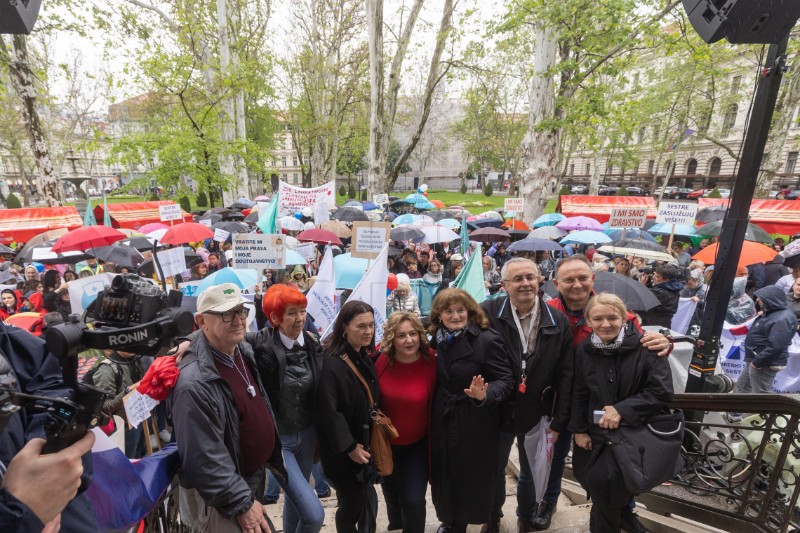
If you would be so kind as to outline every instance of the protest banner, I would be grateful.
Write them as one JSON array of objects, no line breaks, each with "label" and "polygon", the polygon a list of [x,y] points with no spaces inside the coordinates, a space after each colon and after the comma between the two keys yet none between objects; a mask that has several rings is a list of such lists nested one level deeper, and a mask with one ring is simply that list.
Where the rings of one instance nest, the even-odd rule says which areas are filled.
[{"label": "protest banner", "polygon": [[316,245],[313,243],[303,243],[296,246],[294,250],[296,252],[302,256],[309,263],[313,261],[315,257],[315,251]]},{"label": "protest banner", "polygon": [[179,290],[183,293],[184,297],[195,297],[199,296],[198,288],[202,281],[201,279],[196,281],[192,281],[180,283],[178,286]]},{"label": "protest banner", "polygon": [[159,211],[160,219],[162,222],[178,220],[182,220],[183,218],[182,210],[179,204],[168,204],[164,205],[159,205]]},{"label": "protest banner", "polygon": [[656,222],[659,223],[687,225],[694,225],[698,210],[698,202],[682,200],[662,200],[658,206]]},{"label": "protest banner", "polygon": [[373,201],[373,203],[379,206],[387,205],[389,202],[389,194],[387,193],[382,193],[384,194],[379,194],[374,196]]},{"label": "protest banner", "polygon": [[375,259],[381,252],[384,246],[388,241],[391,228],[391,223],[387,222],[375,222],[355,221],[352,226],[352,243],[351,256],[355,258]]},{"label": "protest banner", "polygon": [[85,310],[96,298],[98,293],[104,290],[106,286],[110,286],[111,282],[117,274],[105,273],[96,275],[71,281],[68,284],[68,289],[72,313],[82,315]]},{"label": "protest banner", "polygon": [[230,236],[230,232],[217,227],[214,231],[213,240],[219,242],[225,242],[228,238]]},{"label": "protest banner", "polygon": [[507,212],[522,213],[524,204],[522,198],[504,198],[504,211]]},{"label": "protest banner", "polygon": [[[185,272],[187,269],[184,252],[183,248],[173,248],[166,250],[160,251],[156,253],[164,277],[170,277]],[[160,276],[161,274],[156,267],[156,274]]]},{"label": "protest banner", "polygon": [[233,266],[239,268],[254,268],[260,272],[264,269],[285,269],[285,237],[281,235],[249,234],[234,234],[232,238]]},{"label": "protest banner", "polygon": [[212,224],[212,221],[209,219],[200,219],[199,222],[200,224],[205,226],[209,228],[211,228]]},{"label": "protest banner", "polygon": [[627,207],[623,208],[613,208],[610,216],[609,223],[609,228],[620,228],[624,229],[633,228],[641,228],[645,225],[648,210],[647,207]]},{"label": "protest banner", "polygon": [[338,310],[337,305],[333,255],[331,247],[327,248],[319,269],[316,281],[306,295],[308,303],[306,309],[308,313],[312,318],[318,334],[320,335],[328,329],[335,319]]},{"label": "protest banner", "polygon": [[[307,207],[315,210],[315,206],[322,205],[328,206],[335,203],[335,182],[331,181],[319,187],[313,188],[305,188],[293,186],[288,184],[280,180],[279,187],[280,203],[278,217],[290,215]],[[318,225],[322,221],[314,219]]]},{"label": "protest banner", "polygon": [[123,397],[123,403],[129,426],[133,428],[137,427],[151,416],[151,411],[161,402],[142,394],[135,390]]}]

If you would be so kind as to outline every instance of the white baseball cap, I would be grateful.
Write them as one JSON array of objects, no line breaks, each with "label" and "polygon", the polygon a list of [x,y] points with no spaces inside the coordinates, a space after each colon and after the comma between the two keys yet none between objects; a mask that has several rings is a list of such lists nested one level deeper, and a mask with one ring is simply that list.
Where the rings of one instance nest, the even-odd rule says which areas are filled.
[{"label": "white baseball cap", "polygon": [[240,288],[236,285],[232,283],[224,283],[207,288],[199,296],[197,302],[197,313],[200,314],[207,312],[222,313],[233,309],[242,304],[248,304],[252,302],[242,296]]}]

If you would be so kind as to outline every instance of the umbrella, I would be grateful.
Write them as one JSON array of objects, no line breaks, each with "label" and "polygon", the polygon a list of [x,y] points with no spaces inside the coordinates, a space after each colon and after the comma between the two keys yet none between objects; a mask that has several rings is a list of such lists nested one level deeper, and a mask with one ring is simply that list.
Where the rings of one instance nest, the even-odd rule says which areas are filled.
[{"label": "umbrella", "polygon": [[264,195],[260,195],[256,197],[253,199],[257,202],[260,201],[264,202],[268,202],[272,200],[271,199],[269,196]]},{"label": "umbrella", "polygon": [[52,247],[53,252],[61,253],[69,251],[83,251],[89,248],[105,246],[126,238],[126,235],[115,229],[104,226],[88,226],[76,229],[59,238]]},{"label": "umbrella", "polygon": [[425,235],[414,242],[432,244],[437,243],[450,242],[459,239],[459,235],[444,226],[436,225],[426,225],[422,226],[413,226]]},{"label": "umbrella", "polygon": [[[620,297],[629,309],[636,311],[646,311],[661,304],[652,291],[638,281],[615,273],[603,272],[595,272],[594,291],[597,293],[605,292],[614,294]],[[553,297],[558,296],[558,292],[552,280],[546,283],[544,289],[547,294]]]},{"label": "umbrella", "polygon": [[16,314],[12,315],[5,319],[6,323],[29,332],[31,332],[33,326],[40,322],[43,315],[42,313],[32,312],[21,312]]},{"label": "umbrella", "polygon": [[337,220],[330,220],[322,223],[317,227],[330,232],[334,234],[341,239],[342,238],[349,238],[352,236],[352,232],[351,228],[344,223]]},{"label": "umbrella", "polygon": [[161,240],[162,244],[175,245],[203,241],[206,239],[213,238],[213,231],[207,227],[201,224],[192,222],[178,224],[172,227],[167,230]]},{"label": "umbrella", "polygon": [[249,199],[245,197],[239,197],[241,198],[237,199],[237,203],[239,203],[247,205],[248,207],[252,207],[256,205],[256,202]]},{"label": "umbrella", "polygon": [[398,248],[393,246],[389,246],[388,251],[389,258],[390,257],[394,257],[401,256],[403,253],[403,249]]},{"label": "umbrella", "polygon": [[425,201],[421,201],[414,204],[414,208],[421,210],[429,210],[436,209],[436,205],[426,200]]},{"label": "umbrella", "polygon": [[471,213],[465,208],[461,206],[455,205],[457,206],[449,206],[447,210],[453,214],[456,218],[460,218],[463,214],[467,216],[471,216]]},{"label": "umbrella", "polygon": [[296,236],[297,240],[303,242],[313,242],[319,244],[330,244],[340,246],[342,246],[342,242],[333,232],[318,228],[306,230]]},{"label": "umbrella", "polygon": [[13,255],[17,253],[17,251],[9,247],[2,244],[0,244],[0,255]]},{"label": "umbrella", "polygon": [[480,218],[468,223],[476,228],[501,228],[503,221],[502,219],[490,218]]},{"label": "umbrella", "polygon": [[427,200],[427,198],[422,194],[418,193],[414,193],[407,196],[404,201],[408,204],[414,204],[418,202],[428,201]]},{"label": "umbrella", "polygon": [[670,262],[674,262],[675,258],[663,251],[641,249],[639,248],[615,246],[616,243],[611,245],[604,245],[597,249],[599,252],[613,255],[630,256],[650,260]]},{"label": "umbrella", "polygon": [[259,212],[256,210],[254,210],[245,217],[245,222],[251,223],[255,224],[259,219]]},{"label": "umbrella", "polygon": [[303,256],[297,252],[293,250],[285,249],[285,265],[305,265],[307,262]]},{"label": "umbrella", "polygon": [[533,224],[534,228],[550,226],[554,226],[566,218],[565,216],[559,213],[551,213],[542,215],[535,220]]},{"label": "umbrella", "polygon": [[336,288],[343,289],[354,289],[358,283],[365,275],[369,261],[362,258],[353,258],[350,253],[345,253],[334,257],[334,271]]},{"label": "umbrella", "polygon": [[380,211],[376,210],[372,210],[368,211],[365,211],[365,213],[371,221],[375,222],[379,222],[384,221],[384,213]]},{"label": "umbrella", "polygon": [[144,234],[137,230],[126,228],[117,228],[120,232],[124,233],[126,236],[131,237],[141,236]]},{"label": "umbrella", "polygon": [[512,229],[507,231],[511,237],[512,241],[516,241],[527,238],[529,235],[530,231],[524,230],[516,230]]},{"label": "umbrella", "polygon": [[200,282],[197,287],[196,294],[198,295],[208,288],[225,283],[233,283],[241,289],[245,289],[253,286],[258,282],[260,277],[259,273],[256,269],[252,269],[225,267],[209,275]]},{"label": "umbrella", "polygon": [[441,209],[446,207],[446,205],[443,201],[439,200],[430,200],[430,203],[434,204],[436,207]]},{"label": "umbrella", "polygon": [[232,205],[228,206],[228,209],[235,210],[241,210],[239,211],[252,207],[251,205],[241,202],[237,201],[232,204]]},{"label": "umbrella", "polygon": [[368,211],[377,210],[381,207],[371,202],[367,201],[361,206],[364,211]]},{"label": "umbrella", "polygon": [[607,243],[611,242],[611,238],[600,231],[584,230],[580,231],[576,231],[568,235],[561,240],[561,244],[590,244]]},{"label": "umbrella", "polygon": [[[760,243],[745,240],[743,242],[742,249],[737,266],[749,266],[757,263],[768,262],[772,260],[777,255],[777,251]],[[715,243],[708,246],[693,256],[692,257],[708,265],[715,264],[719,243]]]},{"label": "umbrella", "polygon": [[715,206],[710,206],[699,209],[697,214],[696,221],[701,222],[705,224],[720,221],[724,219],[728,209],[728,205],[713,205]]},{"label": "umbrella", "polygon": [[92,257],[83,251],[70,251],[62,253],[58,253],[52,252],[52,243],[41,243],[43,244],[29,248],[15,257],[14,262],[21,264],[24,262],[36,262],[47,265],[68,264],[74,264]]},{"label": "umbrella", "polygon": [[437,210],[426,213],[426,217],[427,216],[438,222],[442,220],[449,219],[455,219],[456,215],[452,212],[448,210]]},{"label": "umbrella", "polygon": [[455,231],[460,228],[461,222],[457,220],[450,218],[445,218],[437,221],[437,224],[446,227],[451,230]]},{"label": "umbrella", "polygon": [[61,229],[49,230],[36,235],[27,241],[21,252],[28,246],[33,247],[45,243],[51,243],[69,232],[69,230],[65,228],[59,228]]},{"label": "umbrella", "polygon": [[628,239],[622,239],[616,240],[611,244],[615,247],[654,251],[666,253],[665,247],[655,242],[652,242],[645,239],[638,239],[634,238]]},{"label": "umbrella", "polygon": [[624,238],[649,240],[647,241],[656,242],[655,238],[646,231],[636,228],[625,229],[625,230],[611,228],[603,231],[613,239],[611,240],[619,240]]},{"label": "umbrella", "polygon": [[568,234],[568,232],[564,230],[558,228],[554,226],[542,226],[534,229],[529,235],[530,238],[558,239],[560,239]]},{"label": "umbrella", "polygon": [[162,223],[148,223],[141,227],[137,230],[143,234],[148,234],[154,231],[162,229],[167,229],[171,226],[166,225]]},{"label": "umbrella", "polygon": [[200,222],[202,220],[209,220],[212,225],[220,222],[223,218],[221,214],[213,213],[206,213],[196,219],[197,222]]},{"label": "umbrella", "polygon": [[[647,230],[650,234],[657,235],[671,235],[673,231],[672,229],[673,225],[666,223],[661,223],[654,225]],[[696,235],[695,227],[688,225],[675,224],[674,235],[685,236],[691,236]]]},{"label": "umbrella", "polygon": [[247,233],[250,231],[249,227],[244,224],[239,222],[229,221],[223,221],[212,225],[212,229],[219,229],[227,231],[231,234],[240,233]]},{"label": "umbrella", "polygon": [[363,209],[363,204],[360,202],[356,200],[348,200],[348,201],[344,203],[344,207],[352,207],[359,208]]},{"label": "umbrella", "polygon": [[562,247],[561,245],[551,240],[536,238],[526,238],[513,243],[509,246],[508,251],[513,252],[523,251],[527,252],[544,251],[561,251]]},{"label": "umbrella", "polygon": [[425,233],[416,227],[411,225],[406,225],[390,229],[390,240],[403,241],[419,239],[424,237]]},{"label": "umbrella", "polygon": [[285,216],[278,219],[279,228],[289,231],[302,231],[305,227],[302,221],[292,216]]},{"label": "umbrella", "polygon": [[511,238],[508,232],[498,228],[487,227],[472,231],[469,235],[471,240],[474,240],[482,242],[499,242]]},{"label": "umbrella", "polygon": [[391,226],[397,226],[411,224],[435,224],[434,220],[426,215],[404,214],[394,219]]},{"label": "umbrella", "polygon": [[513,219],[509,219],[501,226],[502,228],[520,230],[525,230],[530,231],[530,227],[521,220]]},{"label": "umbrella", "polygon": [[98,259],[104,262],[110,262],[116,265],[131,267],[138,267],[144,261],[144,257],[134,248],[122,245],[116,244],[114,245],[101,247],[88,251]]},{"label": "umbrella", "polygon": [[[195,252],[184,250],[184,256],[186,268],[189,269],[203,261],[203,258]],[[155,266],[152,258],[151,258],[144,261],[136,270],[146,276],[152,276],[155,271]]]},{"label": "umbrella", "polygon": [[332,219],[344,222],[365,221],[369,221],[369,219],[365,212],[361,209],[350,207],[341,207],[334,212],[331,216]]},{"label": "umbrella", "polygon": [[592,218],[583,216],[572,217],[566,218],[556,224],[556,227],[566,230],[597,230],[599,231],[603,229],[601,224],[596,220]]},{"label": "umbrella", "polygon": [[[752,223],[748,223],[746,232],[744,238],[744,240],[770,244],[774,244],[774,241],[768,233],[760,227]],[[695,229],[696,233],[705,236],[720,236],[722,229],[722,221],[721,221],[707,223]]]},{"label": "umbrella", "polygon": [[161,241],[168,230],[170,228],[163,228],[165,229],[161,229],[155,230],[146,234],[146,237],[148,237],[158,241]]}]

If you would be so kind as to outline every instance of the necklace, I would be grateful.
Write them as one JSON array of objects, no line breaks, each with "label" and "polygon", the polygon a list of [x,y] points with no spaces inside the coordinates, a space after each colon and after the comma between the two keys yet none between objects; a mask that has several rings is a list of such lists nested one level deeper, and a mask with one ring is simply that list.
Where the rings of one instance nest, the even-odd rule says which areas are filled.
[{"label": "necklace", "polygon": [[254,386],[250,382],[247,376],[246,367],[244,373],[240,370],[237,364],[237,359],[235,356],[233,360],[234,367],[243,379],[247,385],[246,391],[252,399],[256,396],[256,391]]}]

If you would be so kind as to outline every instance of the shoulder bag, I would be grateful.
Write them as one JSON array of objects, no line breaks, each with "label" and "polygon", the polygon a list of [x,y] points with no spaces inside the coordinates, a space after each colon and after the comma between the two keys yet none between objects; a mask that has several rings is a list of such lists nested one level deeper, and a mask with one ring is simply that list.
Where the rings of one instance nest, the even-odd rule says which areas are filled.
[{"label": "shoulder bag", "polygon": [[374,401],[371,391],[367,383],[347,354],[343,354],[339,356],[348,366],[356,376],[366,391],[370,407],[369,412],[372,423],[370,438],[369,449],[374,468],[379,475],[384,476],[392,475],[393,469],[393,460],[391,447],[389,441],[399,436],[389,417],[385,416]]}]

